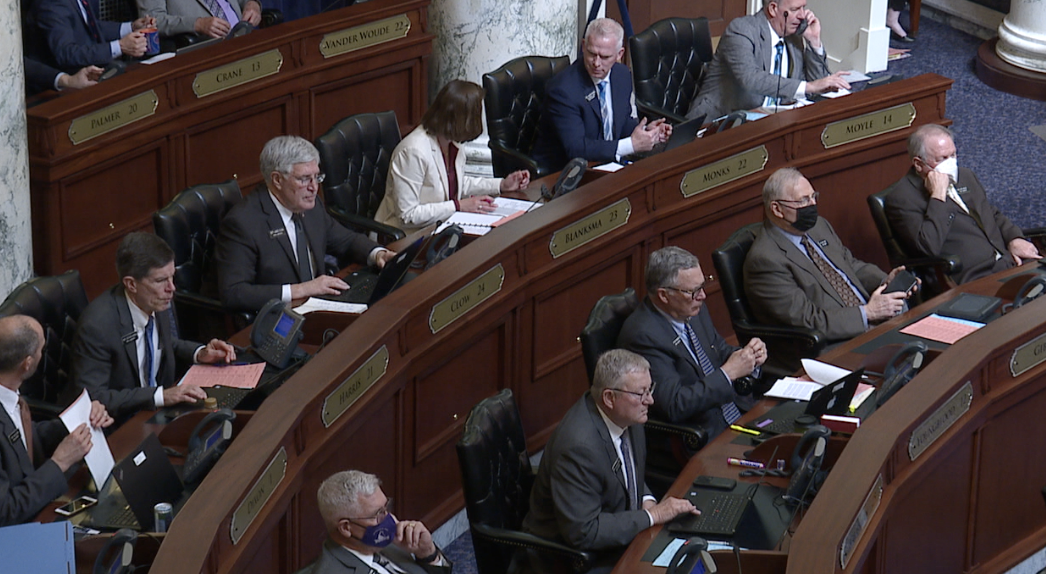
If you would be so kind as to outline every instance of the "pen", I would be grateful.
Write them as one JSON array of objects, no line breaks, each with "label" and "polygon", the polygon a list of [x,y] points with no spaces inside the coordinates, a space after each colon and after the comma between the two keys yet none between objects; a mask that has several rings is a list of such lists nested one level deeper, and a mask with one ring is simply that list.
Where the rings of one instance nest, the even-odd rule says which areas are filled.
[{"label": "pen", "polygon": [[735,424],[731,424],[729,428],[734,431],[752,435],[757,436],[761,435],[761,432],[746,428]]},{"label": "pen", "polygon": [[728,457],[727,461],[728,465],[734,466],[738,466],[755,469],[764,469],[765,465],[761,462],[753,461],[731,457]]}]

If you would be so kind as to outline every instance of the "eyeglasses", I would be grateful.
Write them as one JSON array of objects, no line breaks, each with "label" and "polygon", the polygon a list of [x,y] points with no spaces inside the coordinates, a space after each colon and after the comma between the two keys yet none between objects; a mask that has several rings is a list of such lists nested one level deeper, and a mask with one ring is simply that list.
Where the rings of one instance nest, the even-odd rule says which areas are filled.
[{"label": "eyeglasses", "polygon": [[820,193],[815,191],[814,193],[799,200],[791,200],[779,199],[775,201],[782,203],[793,203],[798,204],[798,207],[806,207],[812,204],[817,202],[819,197]]},{"label": "eyeglasses", "polygon": [[389,497],[387,500],[386,504],[376,512],[373,516],[365,517],[348,517],[347,519],[351,521],[370,520],[374,520],[377,524],[384,520],[387,515],[391,513],[393,502],[393,498]]},{"label": "eyeglasses", "polygon": [[618,392],[624,393],[639,397],[641,400],[646,398],[648,396],[652,398],[653,393],[656,386],[656,382],[652,382],[650,388],[642,392],[638,392],[630,391],[622,389],[608,389],[613,391]]},{"label": "eyeglasses", "polygon": [[673,287],[666,287],[664,288],[672,290],[688,295],[691,299],[696,300],[698,296],[698,294],[704,292],[705,284],[702,284],[694,289],[690,290],[681,289]]},{"label": "eyeglasses", "polygon": [[309,184],[311,182],[315,181],[316,184],[321,184],[325,179],[325,173],[319,173],[315,175],[304,176],[300,177],[296,176],[292,176],[299,184],[304,186]]}]

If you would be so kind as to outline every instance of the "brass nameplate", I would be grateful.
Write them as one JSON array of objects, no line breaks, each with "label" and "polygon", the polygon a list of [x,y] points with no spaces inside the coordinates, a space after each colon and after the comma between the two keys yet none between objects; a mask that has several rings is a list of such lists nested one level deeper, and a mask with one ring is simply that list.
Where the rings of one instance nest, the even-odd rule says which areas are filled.
[{"label": "brass nameplate", "polygon": [[1046,334],[1044,334],[1016,348],[1013,353],[1010,363],[1010,370],[1013,377],[1017,377],[1032,368],[1046,361]]},{"label": "brass nameplate", "polygon": [[233,545],[237,544],[274,492],[285,476],[287,464],[287,456],[285,448],[281,447],[273,459],[234,512],[230,524],[230,532]]},{"label": "brass nameplate", "polygon": [[913,103],[907,103],[840,121],[827,124],[822,133],[821,140],[825,149],[854,142],[911,126],[916,116],[916,111]]},{"label": "brass nameplate", "polygon": [[328,428],[343,414],[375,383],[386,373],[389,362],[389,353],[387,347],[384,345],[339,385],[325,399],[322,407],[321,418],[324,426]]},{"label": "brass nameplate", "polygon": [[759,146],[705,166],[688,171],[682,178],[680,184],[680,189],[684,197],[689,197],[746,176],[763,170],[768,160],[768,153],[764,145]]},{"label": "brass nameplate", "polygon": [[472,309],[501,290],[505,276],[504,269],[500,263],[432,307],[429,319],[429,325],[431,332],[435,334],[466,314]]},{"label": "brass nameplate", "polygon": [[326,58],[340,55],[406,37],[411,27],[410,19],[405,13],[401,15],[327,34],[322,38],[319,47],[321,54]]},{"label": "brass nameplate", "polygon": [[614,230],[627,224],[631,211],[631,206],[628,199],[624,198],[576,222],[553,233],[549,246],[552,257],[557,258],[598,238]]},{"label": "brass nameplate", "polygon": [[909,459],[913,461],[924,452],[960,418],[968,411],[972,403],[972,383],[968,380],[958,391],[915,429],[910,437],[908,447]]},{"label": "brass nameplate", "polygon": [[840,560],[841,566],[844,570],[847,565],[871,518],[879,508],[883,491],[883,477],[881,473],[877,478],[843,540],[840,549]]},{"label": "brass nameplate", "polygon": [[158,105],[158,98],[154,90],[150,90],[137,95],[102,109],[79,117],[72,121],[68,131],[68,135],[71,142],[76,145],[131,124],[154,114]]},{"label": "brass nameplate", "polygon": [[235,87],[278,73],[282,67],[283,59],[282,54],[278,48],[232,63],[205,71],[197,74],[192,86],[194,92],[199,99]]}]

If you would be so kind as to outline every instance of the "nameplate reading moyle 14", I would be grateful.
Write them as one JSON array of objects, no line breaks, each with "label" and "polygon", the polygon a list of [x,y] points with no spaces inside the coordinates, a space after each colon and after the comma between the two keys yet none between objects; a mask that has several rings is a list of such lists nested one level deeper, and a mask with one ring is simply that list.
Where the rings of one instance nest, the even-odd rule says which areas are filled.
[{"label": "nameplate reading moyle 14", "polygon": [[279,49],[273,49],[235,62],[198,73],[195,78],[192,87],[197,97],[201,98],[278,73],[282,67],[283,59],[282,54]]},{"label": "nameplate reading moyle 14", "polygon": [[825,149],[854,142],[878,135],[905,128],[910,127],[916,116],[916,111],[913,104],[908,103],[827,124],[822,133],[821,140]]},{"label": "nameplate reading moyle 14", "polygon": [[255,483],[248,492],[247,495],[233,513],[230,523],[230,533],[233,544],[237,544],[274,492],[285,476],[287,464],[287,456],[285,448],[281,447],[272,460]]},{"label": "nameplate reading moyle 14", "polygon": [[1014,351],[1010,361],[1010,369],[1012,377],[1017,377],[1032,368],[1046,361],[1046,334],[1044,334],[1016,348]]},{"label": "nameplate reading moyle 14", "polygon": [[951,427],[956,421],[969,411],[972,401],[972,383],[968,380],[959,390],[916,428],[910,437],[908,447],[909,460],[914,461]]},{"label": "nameplate reading moyle 14", "polygon": [[158,98],[154,90],[150,90],[137,95],[97,111],[78,117],[72,121],[68,131],[68,135],[71,142],[76,145],[153,115],[156,111],[158,103]]},{"label": "nameplate reading moyle 14", "polygon": [[684,197],[689,197],[746,176],[763,170],[768,160],[768,153],[766,147],[762,145],[724,159],[687,172],[682,178],[680,184],[680,189]]},{"label": "nameplate reading moyle 14", "polygon": [[435,334],[466,314],[475,307],[501,290],[505,276],[504,267],[499,263],[476,279],[458,290],[432,307],[429,319],[429,325],[431,332]]},{"label": "nameplate reading moyle 14", "polygon": [[411,27],[410,19],[405,13],[393,17],[327,34],[321,40],[319,49],[324,58],[329,58],[406,37]]},{"label": "nameplate reading moyle 14", "polygon": [[598,238],[614,230],[627,224],[631,211],[631,206],[628,198],[624,198],[576,222],[553,233],[549,246],[552,257],[557,258]]},{"label": "nameplate reading moyle 14", "polygon": [[880,505],[883,491],[883,475],[879,474],[858,513],[847,532],[840,546],[840,560],[841,566],[844,570],[847,565],[871,518],[876,512]]},{"label": "nameplate reading moyle 14", "polygon": [[389,353],[387,347],[384,345],[348,377],[325,398],[322,408],[321,417],[324,426],[328,428],[343,414],[376,382],[386,373],[389,362]]}]

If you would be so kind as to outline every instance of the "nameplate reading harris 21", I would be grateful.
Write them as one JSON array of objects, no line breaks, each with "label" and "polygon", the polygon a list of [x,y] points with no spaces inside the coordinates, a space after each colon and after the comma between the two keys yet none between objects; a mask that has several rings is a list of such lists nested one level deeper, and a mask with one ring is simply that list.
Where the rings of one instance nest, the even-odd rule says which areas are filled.
[{"label": "nameplate reading harris 21", "polygon": [[910,127],[916,116],[916,109],[912,103],[906,103],[855,117],[827,124],[822,133],[821,140],[825,149],[858,141],[878,135]]},{"label": "nameplate reading harris 21", "polygon": [[387,372],[389,361],[389,352],[385,344],[380,348],[325,398],[321,412],[321,420],[327,429],[343,414],[375,383]]},{"label": "nameplate reading harris 21", "polygon": [[410,19],[405,13],[393,17],[324,35],[320,42],[319,49],[324,58],[329,58],[406,37],[411,27]]},{"label": "nameplate reading harris 21", "polygon": [[282,54],[279,49],[274,49],[225,65],[214,68],[198,73],[193,81],[192,88],[197,97],[201,98],[278,73],[282,67],[283,59]]},{"label": "nameplate reading harris 21", "polygon": [[78,117],[71,122],[68,132],[68,136],[71,142],[76,145],[123,127],[153,115],[156,111],[158,103],[158,98],[154,90],[147,91],[94,112]]}]

